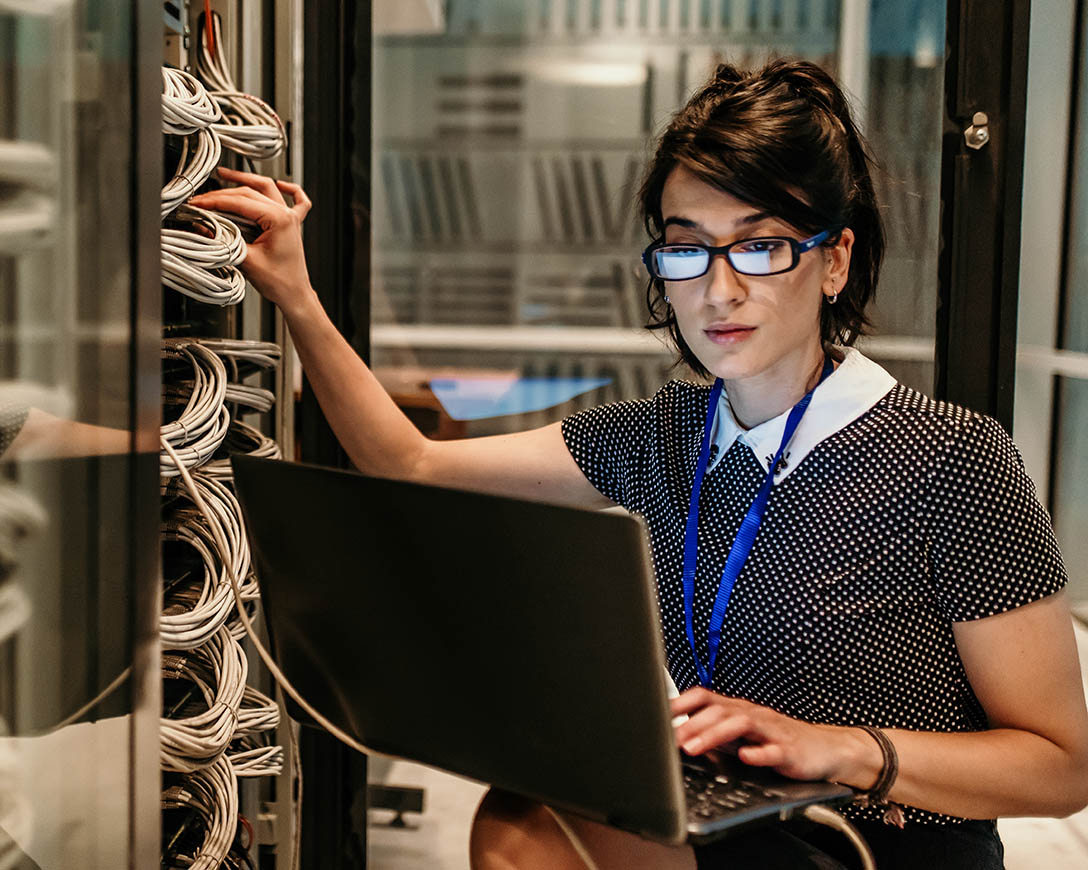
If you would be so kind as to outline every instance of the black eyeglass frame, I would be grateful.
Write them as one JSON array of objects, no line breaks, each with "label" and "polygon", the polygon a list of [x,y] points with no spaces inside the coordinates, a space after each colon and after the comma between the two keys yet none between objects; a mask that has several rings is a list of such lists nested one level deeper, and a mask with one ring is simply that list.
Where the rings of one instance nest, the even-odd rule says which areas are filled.
[{"label": "black eyeglass frame", "polygon": [[[842,228],[829,228],[806,239],[800,241],[787,237],[761,237],[741,239],[724,246],[712,246],[695,243],[671,243],[661,239],[651,243],[641,254],[642,261],[651,279],[672,282],[692,280],[706,276],[716,256],[724,256],[727,262],[734,271],[740,274],[756,277],[764,277],[786,273],[796,268],[800,261],[800,255],[824,243],[840,232]],[[728,254],[734,247],[760,241],[783,241],[789,244],[792,254],[791,263],[788,267],[771,272],[747,272],[737,267]],[[706,251],[708,256],[706,269],[700,274],[678,279],[669,279],[657,274],[653,264],[656,251],[668,247],[698,248]]]}]

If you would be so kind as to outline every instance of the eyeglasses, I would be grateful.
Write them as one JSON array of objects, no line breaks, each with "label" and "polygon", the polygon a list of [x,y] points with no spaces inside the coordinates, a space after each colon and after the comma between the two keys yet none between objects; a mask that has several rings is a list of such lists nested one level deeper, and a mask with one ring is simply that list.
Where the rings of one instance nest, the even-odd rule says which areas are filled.
[{"label": "eyeglasses", "polygon": [[642,254],[642,260],[652,278],[668,281],[682,281],[701,277],[708,272],[714,257],[723,255],[734,270],[740,274],[758,276],[777,275],[797,268],[801,254],[816,247],[831,237],[835,230],[828,229],[802,241],[784,237],[766,237],[740,240],[724,246],[711,246],[695,244],[667,244],[663,240],[650,244]]}]

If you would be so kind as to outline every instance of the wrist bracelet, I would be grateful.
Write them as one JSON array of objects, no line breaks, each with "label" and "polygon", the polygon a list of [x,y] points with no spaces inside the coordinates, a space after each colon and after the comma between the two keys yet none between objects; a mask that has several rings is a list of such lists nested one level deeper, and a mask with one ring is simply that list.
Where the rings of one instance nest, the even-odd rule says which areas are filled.
[{"label": "wrist bracelet", "polygon": [[901,809],[894,804],[888,804],[887,796],[897,777],[898,771],[898,756],[895,748],[889,737],[881,730],[873,726],[859,725],[858,728],[873,738],[880,748],[882,756],[882,766],[874,787],[860,793],[859,798],[862,805],[887,805],[888,809],[885,815],[885,822],[903,826],[903,815]]}]

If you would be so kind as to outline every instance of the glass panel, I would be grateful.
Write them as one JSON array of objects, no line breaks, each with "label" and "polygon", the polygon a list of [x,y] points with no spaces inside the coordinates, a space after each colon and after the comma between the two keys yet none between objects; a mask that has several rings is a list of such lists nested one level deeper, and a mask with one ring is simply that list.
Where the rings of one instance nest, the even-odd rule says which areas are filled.
[{"label": "glass panel", "polygon": [[[655,337],[639,329],[645,321],[644,282],[638,255],[648,240],[633,207],[653,135],[722,59],[753,67],[776,55],[801,56],[836,71],[844,50],[852,59],[843,82],[863,99],[859,107],[884,170],[876,179],[887,217],[889,247],[875,314],[879,337],[865,346],[898,377],[929,392],[932,384],[944,5],[938,0],[911,3],[743,0],[633,2],[454,0],[443,15],[421,13],[414,23],[376,3],[373,90],[374,249],[372,263],[372,363],[386,386],[429,433],[453,438],[540,426],[587,405],[649,395],[669,376],[672,361]],[[491,396],[454,411],[445,398],[452,390]],[[382,23],[396,17],[396,32]]]},{"label": "glass panel", "polygon": [[1086,26],[1083,1],[1059,0],[1033,7],[1030,32],[1021,259],[1014,435],[1042,502],[1049,507],[1070,578],[1069,593],[1076,610],[1088,620],[1088,548],[1083,531],[1088,523],[1088,441],[1083,434],[1088,423],[1088,258],[1085,253],[1088,236],[1088,62],[1074,51],[1078,28],[1082,46]]},{"label": "glass panel", "polygon": [[[1075,60],[1073,138],[1068,171],[1069,190],[1065,261],[1066,272],[1056,312],[1051,306],[1050,314],[1057,322],[1057,353],[1052,353],[1050,371],[1044,371],[1053,381],[1053,417],[1050,504],[1056,530],[1070,576],[1070,594],[1079,613],[1088,618],[1088,543],[1083,532],[1088,525],[1088,440],[1084,434],[1088,426],[1088,254],[1085,249],[1088,238],[1088,62],[1082,52]],[[1081,46],[1088,29],[1088,17],[1080,2],[1079,19]],[[1021,321],[1040,315],[1026,313],[1022,306]],[[1021,385],[1019,372],[1017,397],[1020,401]]]},{"label": "glass panel", "polygon": [[[903,382],[928,394],[932,394],[937,288],[941,138],[943,103],[945,0],[873,0],[869,5],[870,56],[867,83],[859,82],[867,95],[861,107],[865,130],[879,167],[874,179],[885,220],[887,247],[874,311],[875,337],[863,348]],[[866,4],[843,2],[843,6],[859,6],[859,17]],[[844,36],[844,46],[853,42]]]},{"label": "glass panel", "polygon": [[132,709],[133,571],[129,513],[136,460],[130,452],[133,386],[130,314],[131,30],[128,1],[0,0],[0,477],[0,705],[4,734],[0,741],[0,828],[36,866],[108,868],[130,866]]}]

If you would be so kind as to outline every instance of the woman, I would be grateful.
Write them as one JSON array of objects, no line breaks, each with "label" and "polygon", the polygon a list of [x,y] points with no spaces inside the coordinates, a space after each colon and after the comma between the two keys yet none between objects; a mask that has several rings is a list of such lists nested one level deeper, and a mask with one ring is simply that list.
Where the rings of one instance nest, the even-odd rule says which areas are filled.
[{"label": "woman", "polygon": [[[651,399],[594,408],[536,431],[464,441],[432,442],[420,436],[330,324],[309,284],[298,229],[310,203],[298,186],[223,171],[244,186],[195,198],[197,204],[254,219],[266,231],[251,247],[245,269],[261,292],[281,308],[325,414],[357,467],[373,474],[598,507],[620,504],[644,517],[649,528],[670,672],[681,690],[672,712],[691,717],[676,728],[677,744],[691,755],[732,748],[744,761],[802,779],[831,779],[875,794],[847,811],[873,845],[879,867],[1000,868],[1003,854],[992,819],[1005,815],[1066,815],[1088,804],[1088,722],[1064,586],[1065,574],[1050,526],[1010,441],[991,419],[920,396],[849,347],[866,325],[864,309],[875,289],[884,241],[864,147],[836,83],[813,64],[780,61],[749,75],[727,65],[678,113],[659,144],[640,197],[653,242],[646,252],[651,323],[668,330],[683,360],[696,372],[722,381],[722,390],[672,380]],[[794,834],[762,833],[701,849],[667,847],[573,818],[569,821],[600,867],[739,867],[747,854],[765,866],[838,866]],[[475,867],[582,867],[554,816],[539,806],[492,792],[477,813],[472,848]],[[803,839],[833,851],[835,840],[796,830]]]}]

